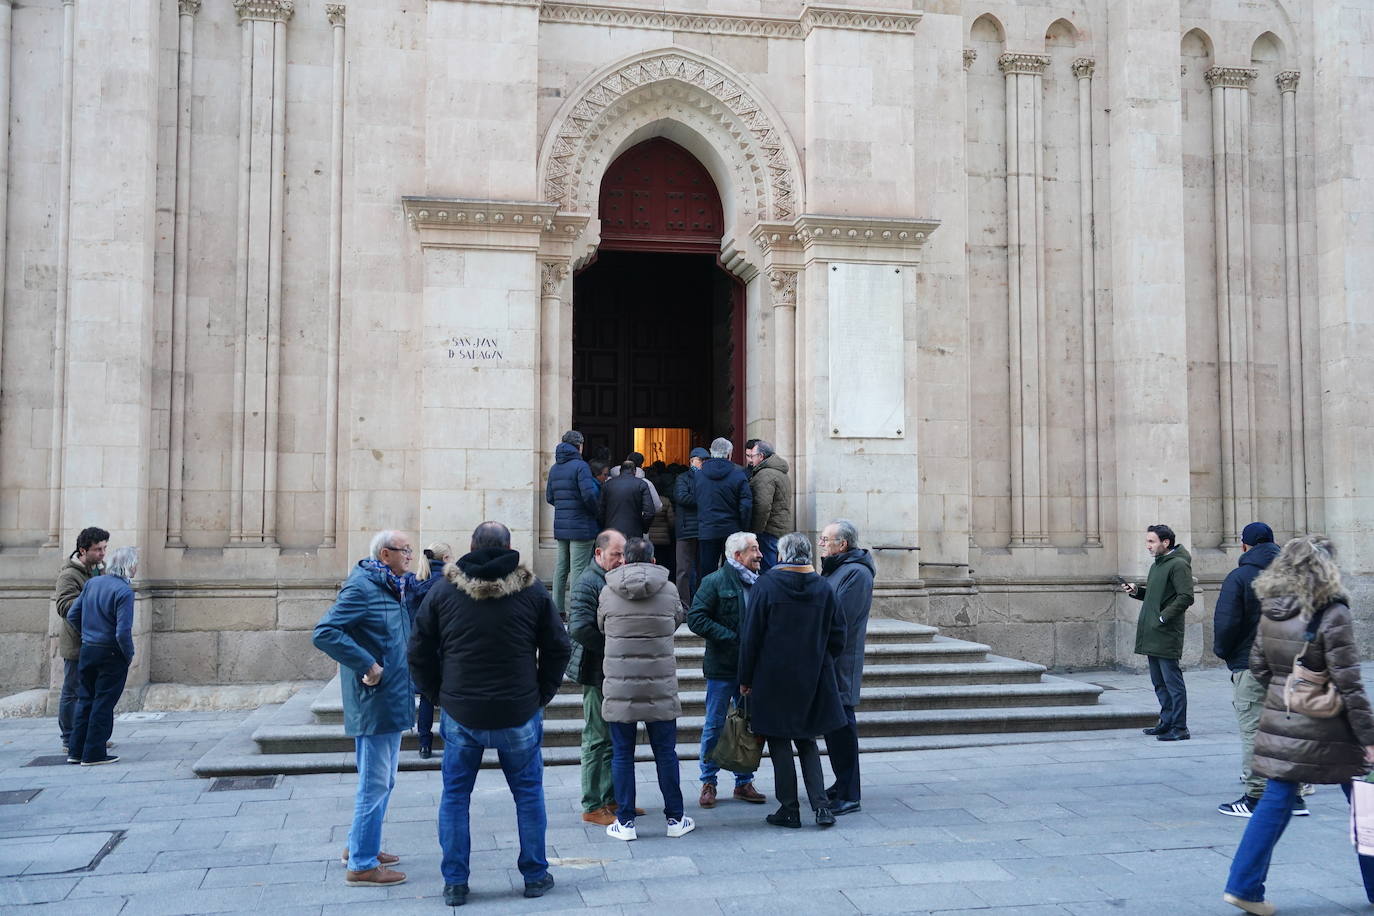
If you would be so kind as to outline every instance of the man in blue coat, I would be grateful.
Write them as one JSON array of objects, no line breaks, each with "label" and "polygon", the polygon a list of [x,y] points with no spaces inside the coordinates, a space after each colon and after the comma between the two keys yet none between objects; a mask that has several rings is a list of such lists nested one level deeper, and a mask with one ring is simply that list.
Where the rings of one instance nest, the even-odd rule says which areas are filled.
[{"label": "man in blue coat", "polygon": [[[1266,787],[1266,778],[1252,772],[1253,747],[1267,690],[1250,672],[1251,649],[1261,617],[1260,601],[1252,587],[1253,581],[1281,553],[1269,525],[1261,522],[1252,522],[1243,528],[1238,566],[1224,580],[1214,608],[1214,653],[1227,663],[1233,687],[1233,704],[1240,729],[1242,746],[1242,772],[1245,778],[1245,793],[1235,801],[1218,805],[1219,814],[1249,818]],[[1298,796],[1293,814],[1308,814],[1305,802]]]},{"label": "man in blue coat", "polygon": [[698,529],[698,561],[696,575],[698,581],[718,569],[723,558],[725,541],[733,532],[750,530],[753,507],[753,496],[745,470],[729,461],[733,446],[729,439],[717,438],[711,442],[709,459],[704,462],[694,478]]},{"label": "man in blue coat", "polygon": [[412,544],[404,532],[383,530],[372,538],[369,555],[358,562],[329,610],[314,629],[313,644],[339,663],[345,732],[355,738],[356,764],[359,778],[352,824],[348,837],[346,886],[387,886],[405,882],[406,875],[389,867],[399,862],[399,857],[381,851],[382,826],[397,771],[402,732],[414,723],[414,703],[406,653],[411,629],[406,606],[406,574],[412,562]]},{"label": "man in blue coat", "polygon": [[554,507],[554,533],[557,545],[556,567],[552,587],[552,599],[561,617],[566,621],[565,598],[570,582],[576,582],[590,560],[594,541],[600,529],[598,521],[599,489],[588,464],[582,457],[584,438],[580,431],[570,430],[564,433],[555,453],[555,462],[547,474],[545,498],[548,504]]}]

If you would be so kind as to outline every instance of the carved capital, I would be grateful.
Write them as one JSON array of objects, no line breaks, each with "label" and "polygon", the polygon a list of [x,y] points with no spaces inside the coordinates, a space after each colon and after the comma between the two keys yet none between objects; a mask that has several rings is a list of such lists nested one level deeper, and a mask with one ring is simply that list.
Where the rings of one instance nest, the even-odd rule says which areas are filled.
[{"label": "carved capital", "polygon": [[331,26],[338,28],[345,25],[346,8],[345,4],[339,3],[327,3],[325,6],[325,12]]},{"label": "carved capital", "polygon": [[558,297],[562,290],[562,286],[570,271],[568,263],[561,261],[543,261],[541,265],[541,292],[544,297]]},{"label": "carved capital", "polygon": [[179,14],[185,16],[193,16],[200,11],[202,4],[202,0],[178,0]]},{"label": "carved capital", "polygon": [[1286,70],[1279,72],[1276,76],[1276,83],[1281,93],[1291,92],[1295,92],[1301,75],[1299,70]]},{"label": "carved capital", "polygon": [[976,49],[969,49],[965,48],[962,53],[963,63],[963,68],[966,72],[975,61],[978,55]]},{"label": "carved capital", "polygon": [[1205,72],[1204,77],[1209,87],[1215,87],[1248,89],[1258,74],[1258,70],[1251,68],[1229,67],[1214,66]]},{"label": "carved capital", "polygon": [[1071,68],[1076,78],[1081,79],[1091,78],[1095,68],[1095,58],[1080,57],[1075,59],[1072,63]]},{"label": "carved capital", "polygon": [[773,291],[772,302],[775,307],[782,307],[795,308],[797,303],[797,284],[798,272],[793,270],[769,269],[768,274],[768,279]]},{"label": "carved capital", "polygon": [[1048,55],[1017,52],[1005,52],[998,57],[997,61],[999,69],[1005,74],[1019,74],[1042,75],[1052,59]]},{"label": "carved capital", "polygon": [[234,7],[237,12],[241,22],[253,20],[276,22],[286,22],[290,20],[294,12],[295,0],[234,0]]}]

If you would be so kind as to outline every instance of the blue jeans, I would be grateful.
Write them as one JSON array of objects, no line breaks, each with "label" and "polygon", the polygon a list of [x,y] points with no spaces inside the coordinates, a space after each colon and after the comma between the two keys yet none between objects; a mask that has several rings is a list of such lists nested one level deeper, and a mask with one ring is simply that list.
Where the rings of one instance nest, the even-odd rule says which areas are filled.
[{"label": "blue jeans", "polygon": [[62,659],[63,669],[63,679],[60,692],[58,711],[58,723],[62,744],[68,747],[78,701],[79,663],[79,659]]},{"label": "blue jeans", "polygon": [[69,738],[68,757],[81,757],[82,762],[94,762],[103,760],[109,756],[106,744],[112,732],[114,712],[125,685],[130,662],[118,646],[83,644],[80,653],[78,677],[78,701]]},{"label": "blue jeans", "polygon": [[531,719],[521,725],[500,729],[468,729],[441,710],[440,728],[444,741],[442,764],[443,790],[438,813],[438,832],[442,851],[441,872],[447,885],[466,885],[469,877],[471,844],[469,823],[471,795],[485,748],[495,749],[508,786],[514,799],[520,844],[517,865],[527,885],[540,882],[548,876],[545,842],[547,823],[543,781],[542,738],[543,734],[542,711],[537,711]]},{"label": "blue jeans", "polygon": [[[665,814],[668,820],[680,820],[684,813],[684,804],[679,779],[679,761],[676,750],[677,722],[673,720],[645,723],[656,767],[659,786],[663,797]],[[618,808],[617,815],[622,824],[634,824],[636,800],[634,766],[634,756],[636,740],[636,723],[607,722],[613,748],[612,774]]]},{"label": "blue jeans", "polygon": [[1160,724],[1170,730],[1187,729],[1187,701],[1186,688],[1179,660],[1152,656],[1147,656],[1152,683],[1160,706]]},{"label": "blue jeans", "polygon": [[382,734],[355,736],[355,755],[359,779],[352,823],[348,837],[349,869],[356,872],[366,871],[377,867],[381,843],[382,827],[390,795],[395,784],[401,739],[401,731]]},{"label": "blue jeans", "polygon": [[762,556],[760,570],[760,575],[777,564],[777,552],[779,537],[769,534],[760,533],[756,536]]},{"label": "blue jeans", "polygon": [[[1226,886],[1226,892],[1245,900],[1264,901],[1265,881],[1274,848],[1289,822],[1300,787],[1299,783],[1270,779],[1249,821],[1232,863]],[[1374,857],[1358,856],[1360,869],[1367,898],[1374,903]],[[1351,791],[1350,783],[1343,783],[1342,788],[1348,799]]]},{"label": "blue jeans", "polygon": [[[727,715],[731,699],[738,699],[738,682],[730,680],[708,679],[706,681],[705,720],[703,725],[700,756],[700,779],[703,784],[715,785],[720,767],[708,758],[715,745]],[[737,787],[752,783],[754,773],[735,773],[735,782]]]}]

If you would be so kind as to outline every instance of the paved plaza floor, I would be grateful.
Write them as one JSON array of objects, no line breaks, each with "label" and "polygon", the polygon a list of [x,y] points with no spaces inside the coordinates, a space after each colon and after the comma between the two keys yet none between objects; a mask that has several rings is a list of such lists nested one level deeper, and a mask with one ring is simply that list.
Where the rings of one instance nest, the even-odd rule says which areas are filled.
[{"label": "paved plaza floor", "polygon": [[[1188,673],[1193,741],[1163,744],[1134,731],[998,737],[985,746],[952,746],[863,756],[864,808],[830,829],[782,830],[763,823],[769,808],[724,800],[711,812],[696,808],[696,762],[682,764],[682,788],[699,829],[680,839],[665,838],[651,764],[638,766],[641,840],[622,844],[580,820],[578,770],[567,766],[546,769],[548,852],[557,886],[540,900],[520,897],[513,806],[499,771],[482,770],[473,796],[471,913],[571,911],[605,913],[894,913],[1183,916],[1238,913],[1220,900],[1228,864],[1246,821],[1217,815],[1215,806],[1240,795],[1238,750],[1225,671]],[[59,752],[55,719],[0,720],[0,910],[133,916],[251,911],[257,914],[430,913],[443,908],[435,818],[441,783],[437,772],[401,772],[387,818],[384,848],[400,855],[409,883],[386,889],[346,888],[339,858],[350,820],[355,776],[336,774],[283,777],[264,790],[218,791],[191,773],[192,764],[248,713],[135,714],[116,722],[118,764],[104,767],[32,766],[30,761]],[[1276,853],[1267,893],[1283,914],[1369,913],[1349,839],[1346,805],[1337,787],[1322,787],[1308,801],[1314,816],[1294,819]],[[1094,671],[1073,676],[1119,690],[1149,691],[1146,676]],[[757,784],[771,796],[772,776],[766,760]]]}]

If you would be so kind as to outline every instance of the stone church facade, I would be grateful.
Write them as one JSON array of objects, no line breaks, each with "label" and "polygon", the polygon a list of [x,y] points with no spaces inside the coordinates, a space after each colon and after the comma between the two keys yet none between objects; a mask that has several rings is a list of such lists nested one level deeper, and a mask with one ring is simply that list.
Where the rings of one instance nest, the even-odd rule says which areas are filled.
[{"label": "stone church facade", "polygon": [[623,445],[632,427],[682,426],[696,439],[766,437],[792,465],[799,528],[813,532],[837,515],[853,519],[879,558],[879,609],[1051,666],[1131,664],[1136,605],[1113,595],[1113,576],[1143,573],[1145,526],[1166,521],[1194,553],[1199,586],[1185,662],[1210,659],[1210,596],[1237,558],[1239,529],[1259,517],[1281,537],[1321,529],[1335,536],[1357,595],[1374,572],[1371,401],[1374,323],[1374,15],[1363,0],[932,0],[919,10],[909,2],[373,0],[0,0],[6,123],[0,447],[0,688],[49,683],[51,581],[81,528],[96,523],[142,551],[133,684],[233,684],[326,677],[331,666],[309,644],[310,629],[378,527],[461,546],[477,521],[503,520],[540,573],[552,574],[552,515],[541,494],[561,431],[584,423]]}]

